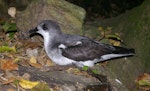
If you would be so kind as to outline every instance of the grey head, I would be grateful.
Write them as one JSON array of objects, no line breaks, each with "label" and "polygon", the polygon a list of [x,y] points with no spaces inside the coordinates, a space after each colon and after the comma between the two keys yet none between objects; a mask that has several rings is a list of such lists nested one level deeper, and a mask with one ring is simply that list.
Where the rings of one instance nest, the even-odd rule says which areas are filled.
[{"label": "grey head", "polygon": [[42,35],[43,37],[49,35],[54,35],[52,36],[56,35],[60,35],[62,33],[58,23],[54,21],[50,20],[44,20],[40,22],[36,28],[32,29],[29,31],[30,35],[36,34],[37,33]]}]

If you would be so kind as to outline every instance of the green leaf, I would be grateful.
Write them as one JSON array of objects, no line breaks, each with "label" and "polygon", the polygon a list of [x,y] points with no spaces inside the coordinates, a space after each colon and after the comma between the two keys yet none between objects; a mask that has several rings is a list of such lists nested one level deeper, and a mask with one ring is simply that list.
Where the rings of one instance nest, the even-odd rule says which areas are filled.
[{"label": "green leaf", "polygon": [[10,39],[14,38],[15,31],[16,33],[17,31],[16,23],[12,23],[6,22],[3,23],[2,21],[1,24],[2,22],[2,27],[4,31],[8,34],[9,34],[9,38],[12,38]]},{"label": "green leaf", "polygon": [[6,21],[2,27],[4,30],[5,31],[6,31],[10,28],[10,24],[7,22]]},{"label": "green leaf", "polygon": [[17,23],[11,23],[8,30],[6,31],[9,32],[16,32],[17,29],[16,24]]},{"label": "green leaf", "polygon": [[18,86],[19,82],[19,80],[15,80],[14,82],[13,80],[13,84],[16,86]]},{"label": "green leaf", "polygon": [[93,69],[92,72],[95,74],[99,74],[97,69]]},{"label": "green leaf", "polygon": [[14,34],[16,34],[14,32],[10,32],[9,34],[9,38],[12,39],[14,38]]},{"label": "green leaf", "polygon": [[2,28],[3,28],[5,32],[12,32],[17,30],[16,23],[12,23],[4,22],[6,23],[2,24]]},{"label": "green leaf", "polygon": [[14,47],[2,46],[0,46],[0,52],[16,52],[16,48]]},{"label": "green leaf", "polygon": [[82,66],[82,70],[86,71],[90,68],[88,66],[84,66],[83,68]]},{"label": "green leaf", "polygon": [[150,86],[150,81],[146,80],[140,80],[139,83],[139,85],[144,86],[142,85]]}]

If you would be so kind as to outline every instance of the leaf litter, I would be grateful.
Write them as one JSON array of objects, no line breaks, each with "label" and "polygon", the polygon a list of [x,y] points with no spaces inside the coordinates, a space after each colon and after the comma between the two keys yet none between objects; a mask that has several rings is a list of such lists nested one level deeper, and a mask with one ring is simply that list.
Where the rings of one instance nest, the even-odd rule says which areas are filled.
[{"label": "leaf litter", "polygon": [[[30,81],[33,79],[31,79],[26,75],[20,76],[18,72],[19,66],[26,66],[30,67],[31,66],[36,68],[40,68],[45,65],[50,66],[48,65],[52,66],[54,65],[49,62],[50,61],[46,56],[46,55],[43,50],[40,54],[33,51],[33,49],[40,47],[40,45],[31,41],[23,40],[19,40],[18,35],[17,31],[16,33],[15,31],[13,35],[11,35],[12,30],[16,30],[16,26],[15,23],[11,24],[11,22],[5,21],[1,21],[0,30],[0,35],[1,33],[0,40],[0,89],[2,89],[5,91],[26,91],[26,89],[30,89],[30,90],[36,86],[38,84],[42,84],[42,82],[36,81]],[[33,55],[34,56],[28,56],[32,54],[28,53],[28,50],[32,50],[31,51]],[[49,90],[43,90],[40,88],[38,88],[42,90],[37,90],[40,91],[51,91]],[[46,82],[45,84],[41,86],[46,86]],[[34,91],[38,91],[36,90],[31,90]],[[38,56],[41,55],[43,56]],[[1,23],[3,22],[3,24]],[[44,49],[40,49],[42,50]],[[45,89],[44,87],[43,89]],[[49,87],[48,89],[50,89]],[[32,49],[29,49],[30,48]]]}]

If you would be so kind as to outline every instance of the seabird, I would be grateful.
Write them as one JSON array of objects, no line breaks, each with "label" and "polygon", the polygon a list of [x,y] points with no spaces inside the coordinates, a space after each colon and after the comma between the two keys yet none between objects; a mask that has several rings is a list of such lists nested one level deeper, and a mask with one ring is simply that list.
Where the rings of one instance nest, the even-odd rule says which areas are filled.
[{"label": "seabird", "polygon": [[110,45],[101,43],[95,40],[93,40],[89,38],[77,35],[74,35],[63,33],[60,28],[58,23],[54,21],[50,20],[44,20],[39,23],[39,25],[34,29],[32,29],[29,31],[30,35],[37,33],[43,36],[44,40],[44,47],[47,54],[50,59],[55,63],[59,65],[67,65],[74,64],[80,67],[87,66],[91,67],[94,66],[95,63],[105,61],[111,59],[123,57],[126,57],[134,55],[134,49],[130,49],[121,47],[115,46]]}]

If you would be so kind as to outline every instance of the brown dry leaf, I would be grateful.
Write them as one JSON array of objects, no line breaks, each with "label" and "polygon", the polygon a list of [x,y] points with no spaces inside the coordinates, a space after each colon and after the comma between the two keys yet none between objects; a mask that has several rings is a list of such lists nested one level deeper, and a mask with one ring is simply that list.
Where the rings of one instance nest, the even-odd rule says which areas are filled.
[{"label": "brown dry leaf", "polygon": [[2,84],[6,85],[7,84],[14,82],[16,79],[13,77],[9,78],[7,81],[3,81]]},{"label": "brown dry leaf", "polygon": [[15,53],[7,52],[2,54],[4,54],[4,55],[11,59],[15,59],[16,58],[16,54]]},{"label": "brown dry leaf", "polygon": [[93,77],[90,75],[85,71],[81,71],[77,68],[70,68],[66,70],[68,73],[72,73],[72,74],[84,76],[89,77]]},{"label": "brown dry leaf", "polygon": [[37,68],[41,68],[43,66],[41,64],[37,63],[31,63],[29,62],[30,65]]},{"label": "brown dry leaf", "polygon": [[13,88],[9,88],[5,91],[17,91]]},{"label": "brown dry leaf", "polygon": [[51,60],[47,60],[46,62],[46,66],[54,66],[54,64]]},{"label": "brown dry leaf", "polygon": [[1,63],[1,68],[2,70],[7,71],[18,70],[18,65],[12,60],[2,60]]},{"label": "brown dry leaf", "polygon": [[138,76],[137,81],[144,80],[142,79],[149,80],[150,82],[150,74],[146,73],[143,74]]},{"label": "brown dry leaf", "polygon": [[38,41],[38,43],[36,42],[26,41],[22,40],[19,42],[26,43],[22,45],[26,48],[30,48],[34,49],[41,45]]},{"label": "brown dry leaf", "polygon": [[43,67],[42,66],[41,64],[37,63],[37,61],[35,57],[33,55],[30,59],[29,64],[34,67],[39,68]]},{"label": "brown dry leaf", "polygon": [[9,88],[5,91],[17,91],[13,88]]},{"label": "brown dry leaf", "polygon": [[108,61],[103,61],[105,62],[101,62],[101,64],[103,67],[107,67]]},{"label": "brown dry leaf", "polygon": [[150,89],[150,74],[146,73],[143,74],[138,76],[138,77],[135,81],[138,85],[141,90],[142,88],[142,91],[149,91]]}]

